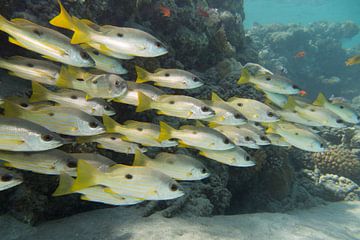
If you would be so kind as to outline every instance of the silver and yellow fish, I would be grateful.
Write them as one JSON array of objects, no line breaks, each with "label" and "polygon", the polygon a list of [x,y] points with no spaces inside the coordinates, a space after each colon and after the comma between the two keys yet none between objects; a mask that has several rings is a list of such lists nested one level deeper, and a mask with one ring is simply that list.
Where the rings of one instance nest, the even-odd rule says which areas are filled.
[{"label": "silver and yellow fish", "polygon": [[73,44],[85,43],[96,49],[100,50],[104,53],[111,52],[119,53],[125,55],[144,57],[154,57],[163,55],[167,53],[167,51],[163,43],[151,35],[141,30],[131,28],[119,27],[108,25],[102,26],[99,28],[93,28],[89,26],[82,21],[70,15],[62,5],[60,1],[58,1],[60,6],[60,11],[59,15],[52,19],[50,23],[55,26],[71,30],[74,32],[71,42]]},{"label": "silver and yellow fish", "polygon": [[57,106],[48,106],[40,107],[35,110],[30,110],[20,105],[7,101],[2,105],[5,110],[4,115],[8,117],[14,117],[28,120],[43,126],[52,131],[57,133],[74,136],[89,136],[104,133],[105,129],[102,123],[94,117],[80,110],[73,108]]},{"label": "silver and yellow fish", "polygon": [[157,154],[155,158],[151,158],[147,156],[139,151],[137,151],[133,162],[133,166],[145,166],[159,171],[177,180],[191,181],[196,180],[200,180],[206,178],[210,175],[206,167],[198,160],[190,156],[183,154],[174,154],[163,152]]},{"label": "silver and yellow fish", "polygon": [[259,89],[274,93],[290,95],[291,94],[298,94],[301,89],[297,85],[293,84],[290,80],[283,76],[275,74],[271,74],[262,72],[257,70],[255,71],[246,64],[241,71],[241,76],[237,83],[240,84],[252,83]]},{"label": "silver and yellow fish", "polygon": [[83,160],[92,165],[98,169],[105,172],[106,171],[112,166],[118,163],[100,154],[96,153],[70,153],[71,156],[79,161],[79,160]]},{"label": "silver and yellow fish", "polygon": [[90,99],[86,99],[86,93],[78,90],[68,89],[61,89],[57,91],[51,91],[46,88],[40,84],[33,82],[32,85],[32,94],[30,100],[30,102],[52,101],[57,103],[61,106],[70,106],[77,109],[94,116],[101,116],[106,115],[110,116],[115,114],[114,110],[109,103],[102,99],[98,98]]},{"label": "silver and yellow fish", "polygon": [[56,83],[56,86],[64,88],[70,88],[79,90],[83,91],[87,93],[87,99],[96,98],[102,98],[109,99],[122,96],[126,93],[127,89],[127,84],[125,80],[119,76],[114,74],[94,74],[85,71],[81,69],[69,66],[62,66],[61,68],[60,75]]},{"label": "silver and yellow fish", "polygon": [[231,149],[219,151],[218,150],[198,149],[200,150],[199,154],[208,158],[216,161],[230,166],[243,167],[250,167],[255,166],[255,162],[252,158],[246,151],[241,148],[237,146]]},{"label": "silver and yellow fish", "polygon": [[5,32],[10,35],[9,40],[12,43],[24,48],[38,53],[49,59],[66,64],[79,67],[91,67],[95,66],[94,60],[79,46],[70,44],[70,39],[64,35],[56,31],[36,24],[25,19],[16,18],[9,21],[0,15],[0,30]]},{"label": "silver and yellow fish", "polygon": [[138,66],[134,66],[137,74],[136,83],[154,82],[154,85],[162,87],[177,89],[192,89],[200,87],[203,85],[199,77],[192,73],[184,70],[178,69],[158,69],[153,73],[151,73],[142,68]]},{"label": "silver and yellow fish", "polygon": [[138,93],[139,99],[139,104],[136,109],[137,112],[140,112],[152,109],[156,109],[158,114],[166,115],[180,118],[191,119],[204,119],[209,118],[215,116],[215,111],[212,109],[202,101],[192,97],[183,95],[164,95],[160,96],[155,100],[153,100],[149,97],[140,92]]},{"label": "silver and yellow fish", "polygon": [[203,148],[213,150],[228,150],[236,146],[230,141],[228,137],[217,131],[213,129],[206,127],[199,123],[195,126],[187,125],[181,126],[179,130],[173,128],[163,122],[160,122],[160,133],[159,140],[161,141],[171,139],[178,139],[180,146],[194,148]]},{"label": "silver and yellow fish", "polygon": [[136,143],[130,142],[123,140],[124,136],[124,135],[117,133],[104,133],[106,134],[95,135],[97,136],[82,137],[78,137],[77,140],[78,143],[86,143],[93,142],[97,143],[97,148],[106,149],[111,150],[117,152],[129,154],[135,154],[136,151],[144,152],[148,151],[146,150],[148,149]]},{"label": "silver and yellow fish", "polygon": [[160,134],[160,127],[157,125],[152,123],[135,121],[130,119],[122,124],[117,123],[116,121],[111,118],[107,116],[103,116],[103,120],[106,130],[106,132],[111,133],[119,133],[123,135],[122,139],[126,141],[138,143],[144,146],[161,147],[172,147],[178,144],[176,141],[170,140],[159,141],[158,139]]},{"label": "silver and yellow fish", "polygon": [[43,60],[34,59],[20,56],[13,56],[8,58],[0,58],[0,68],[8,70],[10,75],[13,75],[24,79],[38,82],[50,85],[55,85],[56,82],[59,76],[60,70],[60,66],[53,63],[49,61]]},{"label": "silver and yellow fish", "polygon": [[247,130],[248,134],[249,137],[256,141],[255,142],[255,143],[260,146],[268,145],[270,144],[270,140],[266,137],[265,133],[262,132],[257,130],[257,129],[249,125],[242,125],[240,126],[236,126],[238,129]]},{"label": "silver and yellow fish", "polygon": [[310,131],[305,128],[297,126],[291,123],[281,122],[270,124],[269,125],[266,133],[274,133],[279,135],[287,142],[293,146],[306,151],[315,152],[321,152],[325,151],[326,147],[326,142],[316,134]]},{"label": "silver and yellow fish", "polygon": [[42,151],[51,149],[59,147],[64,144],[64,140],[58,135],[41,126],[27,120],[20,119],[14,118],[8,118],[0,117],[0,150],[17,151]]},{"label": "silver and yellow fish", "polygon": [[13,171],[11,171],[5,168],[0,167],[0,192],[5,190],[16,186],[22,183],[23,181],[22,175]]},{"label": "silver and yellow fish", "polygon": [[77,160],[69,154],[57,149],[50,150],[38,152],[30,152],[26,153],[20,152],[0,151],[0,159],[5,161],[4,166],[23,170],[30,171],[37,173],[51,175],[58,175],[63,172],[65,172],[72,176],[76,176]]},{"label": "silver and yellow fish", "polygon": [[358,124],[360,121],[360,116],[352,109],[344,103],[330,103],[324,95],[325,94],[319,93],[318,97],[316,99],[313,104],[317,106],[324,107],[324,108],[329,110],[337,115],[343,120],[346,122],[354,124]]},{"label": "silver and yellow fish", "polygon": [[271,145],[284,147],[288,147],[291,146],[283,137],[277,134],[272,133],[268,133],[267,132],[266,137],[269,139],[271,143]]},{"label": "silver and yellow fish", "polygon": [[268,101],[266,101],[264,102],[268,104],[270,103],[274,104],[279,107],[281,108],[285,106],[288,100],[288,96],[287,95],[275,93],[267,91],[263,91]]},{"label": "silver and yellow fish", "polygon": [[71,190],[75,180],[69,175],[64,173],[60,175],[59,185],[53,194],[53,196],[61,196],[70,194],[74,193],[78,193],[82,195],[80,200],[103,203],[116,206],[134,205],[143,201],[142,199],[135,198],[107,192],[108,188],[101,186],[94,186],[75,191]]},{"label": "silver and yellow fish", "polygon": [[214,131],[215,130],[223,134],[232,141],[235,145],[240,146],[242,146],[255,149],[259,149],[259,147],[256,143],[255,139],[253,138],[255,134],[251,131],[247,129],[243,129],[236,126],[232,126],[221,125],[214,127]]},{"label": "silver and yellow fish", "polygon": [[89,164],[84,161],[80,160],[78,166],[77,178],[74,183],[71,190],[76,191],[96,185],[101,185],[109,188],[107,192],[138,198],[145,200],[167,200],[177,198],[183,196],[184,193],[180,185],[170,177],[160,172],[147,167],[135,167],[118,164],[112,167],[106,172],[102,172],[90,164]]},{"label": "silver and yellow fish", "polygon": [[279,120],[279,117],[277,113],[270,107],[263,103],[256,100],[243,98],[231,97],[233,98],[228,99],[227,103],[229,104],[245,116],[248,120],[256,122],[275,122]]},{"label": "silver and yellow fish", "polygon": [[153,100],[155,100],[160,96],[166,94],[161,90],[151,85],[145,84],[141,84],[130,81],[127,81],[128,89],[128,90],[123,96],[118,98],[114,98],[113,101],[116,102],[123,103],[135,106],[139,105],[138,93],[140,92],[147,96]]},{"label": "silver and yellow fish", "polygon": [[246,123],[246,119],[244,115],[228,104],[215,93],[213,91],[211,101],[205,101],[203,102],[212,108],[215,112],[215,116],[210,118],[202,119],[205,121],[210,122],[208,126],[213,126],[217,124],[224,125],[241,125]]},{"label": "silver and yellow fish", "polygon": [[125,74],[129,72],[124,68],[119,60],[103,54],[101,53],[97,50],[85,44],[80,45],[90,56],[95,62],[95,68],[103,71],[108,73],[119,74]]}]

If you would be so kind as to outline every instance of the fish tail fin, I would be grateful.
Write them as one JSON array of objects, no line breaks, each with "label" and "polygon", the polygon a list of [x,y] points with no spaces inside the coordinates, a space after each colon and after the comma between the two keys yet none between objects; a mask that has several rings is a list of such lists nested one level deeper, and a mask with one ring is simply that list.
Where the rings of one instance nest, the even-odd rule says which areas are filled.
[{"label": "fish tail fin", "polygon": [[0,14],[0,29],[1,31],[5,31],[7,28],[11,23],[10,21],[9,21],[4,17]]},{"label": "fish tail fin", "polygon": [[60,175],[59,184],[57,188],[53,194],[51,195],[54,196],[61,196],[73,193],[73,191],[71,190],[75,180],[69,175],[65,173],[61,173]]},{"label": "fish tail fin", "polygon": [[167,140],[172,138],[172,133],[175,129],[170,126],[164,122],[161,121],[160,124],[160,134],[158,140],[160,142]]},{"label": "fish tail fin", "polygon": [[328,101],[324,94],[320,92],[317,97],[313,103],[313,105],[320,106],[324,106],[324,104],[328,102]]},{"label": "fish tail fin", "polygon": [[60,0],[58,0],[58,3],[60,7],[60,13],[51,20],[50,21],[49,23],[54,26],[74,31],[74,24],[72,18],[62,4]]},{"label": "fish tail fin", "polygon": [[50,91],[40,84],[34,81],[32,81],[32,94],[30,98],[30,102],[38,102],[42,101],[47,100],[47,96]]},{"label": "fish tail fin", "polygon": [[22,108],[16,104],[13,103],[7,100],[4,100],[4,102],[2,106],[4,110],[4,113],[3,113],[5,117],[18,117],[22,115]]},{"label": "fish tail fin", "polygon": [[147,82],[149,81],[147,77],[149,73],[150,72],[148,72],[144,69],[136,65],[135,64],[135,68],[137,75],[136,83],[142,83]]},{"label": "fish tail fin", "polygon": [[106,131],[106,132],[111,133],[115,132],[116,129],[120,124],[115,121],[115,120],[110,117],[106,115],[103,115],[103,123],[105,127]]},{"label": "fish tail fin", "polygon": [[250,79],[250,74],[248,70],[249,69],[243,68],[242,67],[240,79],[238,80],[237,84],[239,84],[239,85],[248,83]]},{"label": "fish tail fin", "polygon": [[64,65],[62,66],[61,67],[58,79],[56,81],[55,85],[59,87],[69,87],[69,82],[68,78],[69,74],[68,71],[67,66]]},{"label": "fish tail fin", "polygon": [[141,92],[138,92],[138,101],[139,103],[136,109],[136,112],[141,112],[151,109],[151,104],[153,100],[152,99]]},{"label": "fish tail fin", "polygon": [[297,105],[295,100],[294,97],[290,96],[289,95],[287,103],[283,106],[283,109],[288,110],[294,110]]},{"label": "fish tail fin", "polygon": [[208,125],[208,127],[213,128],[217,127],[218,126],[220,125],[214,122],[209,122]]},{"label": "fish tail fin", "polygon": [[135,151],[135,155],[134,157],[133,164],[131,165],[136,166],[146,166],[146,162],[149,158],[139,150],[138,149]]},{"label": "fish tail fin", "polygon": [[93,186],[98,184],[100,179],[103,174],[103,173],[98,170],[97,168],[83,160],[79,160],[77,168],[77,177],[73,184],[71,188],[71,191],[75,191]]},{"label": "fish tail fin", "polygon": [[77,44],[86,43],[91,41],[91,34],[94,30],[82,22],[78,19],[74,17],[73,16],[74,30],[73,28],[74,33],[71,40],[71,44]]},{"label": "fish tail fin", "polygon": [[212,92],[211,97],[211,101],[214,102],[224,102],[224,100],[218,95],[214,92]]},{"label": "fish tail fin", "polygon": [[85,143],[87,143],[91,142],[91,137],[85,136],[81,136],[83,137],[77,137],[76,139],[76,143],[80,144]]}]

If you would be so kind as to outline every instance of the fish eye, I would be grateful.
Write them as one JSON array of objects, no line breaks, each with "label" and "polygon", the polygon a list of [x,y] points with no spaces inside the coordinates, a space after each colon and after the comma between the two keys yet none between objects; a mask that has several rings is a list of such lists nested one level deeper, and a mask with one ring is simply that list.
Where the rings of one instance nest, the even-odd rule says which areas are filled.
[{"label": "fish eye", "polygon": [[72,159],[68,161],[70,162],[67,163],[67,167],[72,168],[76,168],[77,166],[77,161],[75,161]]},{"label": "fish eye", "polygon": [[339,119],[337,119],[336,122],[337,123],[341,124],[342,122],[343,124],[343,120]]},{"label": "fish eye", "polygon": [[210,112],[211,111],[209,107],[205,106],[201,107],[201,110],[204,112]]},{"label": "fish eye", "polygon": [[235,119],[241,119],[242,117],[242,115],[238,113],[234,115]]},{"label": "fish eye", "polygon": [[100,54],[99,51],[95,50],[93,50],[93,54],[98,55]]},{"label": "fish eye", "polygon": [[90,122],[89,124],[90,128],[97,128],[99,126],[98,123],[94,122]]},{"label": "fish eye", "polygon": [[118,138],[115,137],[111,137],[109,138],[114,141]]},{"label": "fish eye", "polygon": [[360,116],[357,116],[357,119],[360,120]]},{"label": "fish eye", "polygon": [[177,185],[175,184],[171,184],[170,186],[170,190],[174,192],[178,190],[179,189]]},{"label": "fish eye", "polygon": [[167,141],[176,141],[176,138],[171,138]]},{"label": "fish eye", "polygon": [[260,138],[262,141],[266,141],[268,139],[264,136],[260,136]]},{"label": "fish eye", "polygon": [[225,144],[229,144],[230,142],[231,141],[227,138],[226,137],[223,141]]},{"label": "fish eye", "polygon": [[108,105],[105,105],[104,108],[106,111],[110,111],[111,109],[112,108]]},{"label": "fish eye", "polygon": [[143,128],[137,128],[138,131],[143,131]]},{"label": "fish eye", "polygon": [[170,101],[169,104],[175,104],[175,101]]},{"label": "fish eye", "polygon": [[268,75],[266,78],[267,81],[270,81],[271,79],[270,75],[269,77]]},{"label": "fish eye", "polygon": [[120,81],[115,81],[115,86],[118,88],[122,86],[122,82]]},{"label": "fish eye", "polygon": [[133,175],[129,174],[127,174],[126,173],[125,178],[130,180],[131,179],[133,178]]},{"label": "fish eye", "polygon": [[296,85],[292,85],[292,88],[295,89],[301,89]]},{"label": "fish eye", "polygon": [[98,82],[99,81],[95,80],[91,82],[94,84],[97,84]]},{"label": "fish eye", "polygon": [[82,58],[86,60],[90,59],[90,58],[89,54],[84,51],[81,51],[80,54],[81,58]]},{"label": "fish eye", "polygon": [[341,108],[339,109],[344,109],[344,106],[342,105],[338,106]]},{"label": "fish eye", "polygon": [[121,33],[117,33],[118,38],[119,37],[122,37],[125,36]]},{"label": "fish eye", "polygon": [[75,95],[73,95],[69,98],[73,99],[77,99],[79,98]]},{"label": "fish eye", "polygon": [[299,135],[299,133],[297,132],[295,132],[295,135]]},{"label": "fish eye", "polygon": [[247,135],[244,139],[246,140],[244,141],[251,141],[251,138],[248,136]]},{"label": "fish eye", "polygon": [[51,112],[47,114],[52,117],[52,116],[56,115],[55,114]]},{"label": "fish eye", "polygon": [[191,79],[195,82],[199,82],[201,80],[199,78],[195,77],[194,77]]},{"label": "fish eye", "polygon": [[206,174],[207,173],[207,169],[206,168],[202,168],[201,172],[202,174]]},{"label": "fish eye", "polygon": [[256,126],[260,126],[260,123],[256,122],[253,124]]},{"label": "fish eye", "polygon": [[82,78],[76,78],[77,81],[81,81],[81,82],[85,80]]},{"label": "fish eye", "polygon": [[159,48],[162,47],[162,43],[158,42],[155,42],[155,46]]},{"label": "fish eye", "polygon": [[171,75],[169,73],[165,73],[164,75],[165,77],[169,77]]},{"label": "fish eye", "polygon": [[31,68],[35,66],[31,63],[30,63],[25,64],[29,67],[31,67]]},{"label": "fish eye", "polygon": [[311,112],[315,112],[315,109],[311,108],[310,110]]},{"label": "fish eye", "polygon": [[48,135],[45,135],[41,136],[42,140],[46,141],[44,142],[49,142],[53,140],[53,136],[46,134]]},{"label": "fish eye", "polygon": [[250,161],[250,156],[246,156],[245,159],[246,161]]},{"label": "fish eye", "polygon": [[273,112],[268,112],[267,115],[269,117],[274,117],[275,116]]},{"label": "fish eye", "polygon": [[3,174],[5,175],[1,176],[1,181],[4,182],[8,182],[14,179],[14,176],[11,174]]},{"label": "fish eye", "polygon": [[320,146],[320,148],[324,148],[325,147],[324,144],[321,143]]},{"label": "fish eye", "polygon": [[241,107],[243,106],[243,103],[237,103],[238,106]]},{"label": "fish eye", "polygon": [[19,105],[22,107],[26,108],[30,106],[26,103],[20,103]]}]

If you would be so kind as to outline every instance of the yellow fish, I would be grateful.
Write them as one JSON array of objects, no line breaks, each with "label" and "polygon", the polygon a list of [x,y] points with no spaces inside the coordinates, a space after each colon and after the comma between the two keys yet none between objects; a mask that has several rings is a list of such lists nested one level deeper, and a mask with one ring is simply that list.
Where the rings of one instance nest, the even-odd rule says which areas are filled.
[{"label": "yellow fish", "polygon": [[160,141],[158,140],[160,133],[160,127],[155,124],[144,122],[140,122],[132,120],[128,120],[122,124],[117,123],[116,121],[109,117],[103,115],[103,120],[107,133],[119,133],[125,136],[121,138],[127,141],[141,144],[145,146],[160,147],[172,147],[177,145],[177,141],[168,140]]},{"label": "yellow fish", "polygon": [[247,148],[259,149],[259,147],[256,143],[255,138],[254,140],[255,133],[247,129],[235,126],[218,125],[220,126],[215,126],[214,129],[229,138],[235,145],[249,147]]},{"label": "yellow fish", "polygon": [[78,164],[78,169],[77,178],[74,183],[71,190],[76,191],[96,185],[101,185],[109,188],[107,192],[138,198],[145,200],[167,200],[181,197],[184,193],[180,185],[170,177],[160,172],[147,167],[136,167],[123,165],[119,164],[112,167],[106,172],[102,172],[84,161],[80,160]]},{"label": "yellow fish", "polygon": [[0,117],[0,150],[17,151],[42,151],[51,149],[59,147],[64,144],[64,140],[58,135],[41,126],[26,120],[13,118],[8,118]]},{"label": "yellow fish", "polygon": [[107,192],[108,188],[101,186],[94,186],[75,191],[71,190],[74,183],[74,179],[70,176],[64,173],[60,175],[59,185],[53,194],[53,196],[61,196],[74,193],[78,193],[82,195],[81,200],[104,203],[106,204],[118,206],[133,205],[144,201],[140,199]]},{"label": "yellow fish", "polygon": [[16,18],[9,21],[0,15],[0,30],[10,34],[9,40],[10,42],[19,46],[43,55],[46,58],[59,62],[79,67],[91,67],[95,66],[94,60],[79,46],[70,44],[70,39],[64,35],[54,30],[40,26],[25,19]]},{"label": "yellow fish", "polygon": [[159,114],[188,119],[204,119],[212,117],[215,115],[215,111],[212,109],[202,101],[195,98],[183,95],[165,95],[159,96],[156,100],[152,100],[151,98],[141,93],[138,93],[139,99],[139,104],[136,109],[137,112],[140,112],[152,109],[157,109]]},{"label": "yellow fish", "polygon": [[123,140],[124,136],[124,135],[117,133],[104,133],[106,134],[95,135],[97,136],[81,137],[77,138],[77,142],[80,143],[96,142],[98,148],[111,150],[117,152],[129,154],[134,154],[137,150],[141,152],[146,152],[147,150],[146,148],[138,144],[130,142]]},{"label": "yellow fish", "polygon": [[58,79],[60,71],[60,66],[57,65],[49,61],[43,60],[34,59],[20,56],[13,56],[7,59],[3,58],[0,58],[0,68],[4,69],[9,70],[9,74],[15,76],[28,80],[34,81],[50,85],[55,85],[57,79]]},{"label": "yellow fish", "polygon": [[147,156],[139,151],[136,151],[134,160],[133,162],[133,166],[145,166],[159,171],[177,180],[191,181],[196,180],[200,180],[206,178],[210,175],[206,167],[198,160],[194,158],[184,154],[174,154],[163,152],[157,154],[155,158],[151,158]]},{"label": "yellow fish", "polygon": [[25,109],[27,108],[5,100],[5,102],[3,105],[5,111],[4,115],[8,117],[14,117],[29,120],[33,122],[43,126],[52,131],[62,134],[74,136],[84,136],[100,134],[106,132],[103,124],[94,117],[83,112],[77,109],[67,107],[53,106],[46,106],[33,110]]},{"label": "yellow fish", "polygon": [[346,63],[345,61],[346,66],[351,66],[355,64],[359,64],[360,62],[360,55],[356,55],[346,60]]}]

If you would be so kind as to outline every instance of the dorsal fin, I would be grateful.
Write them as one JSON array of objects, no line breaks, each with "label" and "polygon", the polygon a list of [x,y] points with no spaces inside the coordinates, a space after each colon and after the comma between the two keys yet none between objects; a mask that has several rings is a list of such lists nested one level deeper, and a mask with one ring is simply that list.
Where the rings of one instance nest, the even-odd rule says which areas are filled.
[{"label": "dorsal fin", "polygon": [[211,101],[214,102],[224,102],[224,100],[218,95],[214,92],[212,92],[211,97]]},{"label": "dorsal fin", "polygon": [[313,103],[313,105],[320,106],[324,106],[324,104],[328,102],[328,101],[324,94],[320,92],[317,97]]}]

